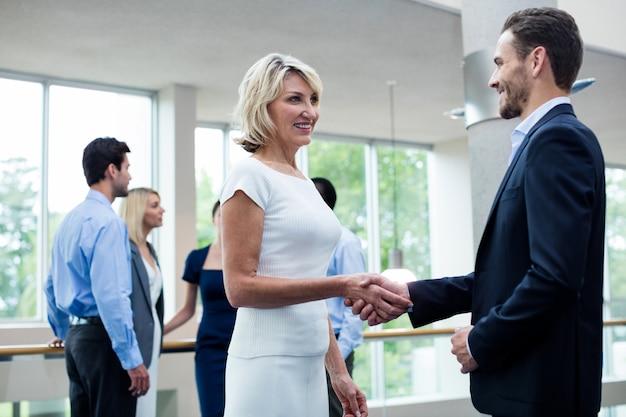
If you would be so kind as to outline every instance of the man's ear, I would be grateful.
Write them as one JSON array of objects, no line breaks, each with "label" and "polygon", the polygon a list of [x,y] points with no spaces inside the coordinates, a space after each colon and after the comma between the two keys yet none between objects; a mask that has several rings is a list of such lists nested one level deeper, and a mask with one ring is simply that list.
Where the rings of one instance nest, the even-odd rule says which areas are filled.
[{"label": "man's ear", "polygon": [[112,178],[117,174],[118,170],[114,163],[110,163],[107,167],[106,171],[105,172],[105,177],[109,177]]},{"label": "man's ear", "polygon": [[537,78],[542,71],[547,67],[549,68],[549,59],[545,47],[539,46],[532,50],[530,54],[532,61],[531,60],[532,68],[532,74],[534,78]]}]

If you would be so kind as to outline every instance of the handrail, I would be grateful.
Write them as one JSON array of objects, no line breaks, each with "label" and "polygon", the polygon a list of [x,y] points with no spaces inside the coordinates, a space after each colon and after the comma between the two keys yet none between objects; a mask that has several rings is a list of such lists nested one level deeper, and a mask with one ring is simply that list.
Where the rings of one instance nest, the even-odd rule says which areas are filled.
[{"label": "handrail", "polygon": [[[391,329],[379,331],[363,332],[364,339],[382,340],[387,339],[420,336],[433,336],[449,334],[454,334],[455,328],[440,328],[438,329]],[[63,347],[51,347],[46,344],[33,344],[31,345],[8,345],[0,346],[0,358],[23,355],[63,355]],[[195,350],[195,339],[170,340],[163,341],[163,353],[171,353],[190,352]],[[626,325],[626,319],[612,320],[604,322],[604,327]]]},{"label": "handrail", "polygon": [[[363,335],[365,339],[376,339],[395,338],[411,336],[426,336],[448,334],[454,334],[455,330],[454,328],[441,328],[437,329],[391,329],[374,332],[364,332]],[[617,320],[611,320],[603,322],[603,326],[606,327],[626,325],[626,319],[619,319]]]}]

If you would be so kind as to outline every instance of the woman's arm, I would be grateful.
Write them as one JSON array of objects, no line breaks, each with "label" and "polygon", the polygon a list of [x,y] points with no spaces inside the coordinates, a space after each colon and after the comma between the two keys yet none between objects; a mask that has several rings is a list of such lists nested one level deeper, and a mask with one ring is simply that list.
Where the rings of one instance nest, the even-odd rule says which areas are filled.
[{"label": "woman's arm", "polygon": [[379,275],[366,273],[297,279],[258,276],[257,271],[261,248],[265,212],[242,191],[237,191],[231,198],[222,203],[221,215],[225,289],[229,301],[234,307],[274,308],[338,296],[368,300],[385,315],[394,313],[403,314],[411,304],[410,300],[395,294],[377,285],[367,285],[368,281],[374,280]]},{"label": "woman's arm", "polygon": [[163,334],[165,335],[179,327],[188,321],[194,314],[196,309],[198,285],[187,282],[186,296],[184,304],[182,307],[170,321],[164,325]]},{"label": "woman's arm", "polygon": [[330,345],[325,357],[326,368],[330,377],[333,388],[342,405],[345,416],[365,417],[369,414],[365,395],[356,385],[353,381],[348,372],[342,355],[337,343],[331,324],[329,319],[329,329]]}]

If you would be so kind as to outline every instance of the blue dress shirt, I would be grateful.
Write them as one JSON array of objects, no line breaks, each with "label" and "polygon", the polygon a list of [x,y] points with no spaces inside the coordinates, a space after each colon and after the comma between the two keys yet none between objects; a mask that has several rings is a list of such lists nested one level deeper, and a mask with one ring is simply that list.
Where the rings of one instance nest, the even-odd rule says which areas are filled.
[{"label": "blue dress shirt", "polygon": [[130,299],[132,284],[130,261],[130,248],[127,228],[123,220],[114,211],[109,200],[101,193],[91,189],[85,200],[66,215],[56,232],[53,243],[50,271],[45,284],[48,307],[48,320],[56,336],[65,341],[69,327],[70,316],[81,317],[100,316],[122,366],[126,370],[135,368],[143,363],[133,327],[132,313]]},{"label": "blue dress shirt", "polygon": [[[337,342],[344,359],[356,348],[362,344],[363,340],[362,330],[363,324],[359,316],[352,314],[351,308],[345,307],[343,297],[335,297],[326,300],[328,310],[334,333],[339,335]],[[333,252],[327,273],[328,276],[334,275],[360,273],[366,271],[365,260],[360,238],[345,227],[342,226],[342,232],[339,240]]]}]

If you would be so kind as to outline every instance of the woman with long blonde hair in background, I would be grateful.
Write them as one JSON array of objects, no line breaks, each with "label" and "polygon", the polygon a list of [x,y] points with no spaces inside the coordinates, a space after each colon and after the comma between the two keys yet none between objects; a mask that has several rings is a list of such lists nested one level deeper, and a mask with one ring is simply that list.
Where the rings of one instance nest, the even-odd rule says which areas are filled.
[{"label": "woman with long blonde hair in background", "polygon": [[144,363],[150,375],[151,387],[145,395],[137,399],[137,406],[136,417],[156,417],[158,370],[158,359],[161,352],[163,328],[163,314],[164,310],[162,278],[157,256],[153,247],[147,240],[150,233],[154,228],[161,227],[164,210],[160,203],[160,196],[156,190],[141,187],[129,190],[128,196],[123,200],[118,213],[126,222],[130,241],[132,280],[133,288],[131,296],[131,301],[133,313],[134,328]]}]

